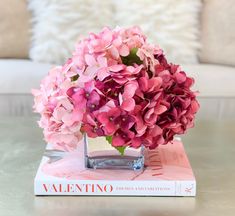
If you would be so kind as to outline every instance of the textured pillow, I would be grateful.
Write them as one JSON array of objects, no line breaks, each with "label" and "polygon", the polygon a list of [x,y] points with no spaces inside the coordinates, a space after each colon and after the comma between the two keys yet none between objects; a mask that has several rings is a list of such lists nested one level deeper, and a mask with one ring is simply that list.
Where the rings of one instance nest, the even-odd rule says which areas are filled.
[{"label": "textured pillow", "polygon": [[71,56],[71,53],[74,49],[74,45],[79,36],[85,35],[91,31],[97,32],[103,27],[107,25],[112,25],[112,18],[113,14],[112,7],[112,1],[106,0],[40,0],[29,0],[29,8],[33,14],[33,27],[32,46],[30,50],[30,58],[36,61],[55,63],[63,63],[67,57]]},{"label": "textured pillow", "polygon": [[139,25],[146,34],[151,40],[151,41],[160,45],[164,50],[167,56],[167,58],[174,62],[181,63],[196,63],[197,61],[198,50],[200,46],[199,39],[199,18],[201,6],[201,0],[134,0],[121,0],[115,1],[116,15],[116,23],[121,26]]},{"label": "textured pillow", "polygon": [[29,29],[30,29],[29,20],[30,15],[27,9],[27,4],[26,0],[0,0],[0,58],[24,58],[28,57],[28,52],[30,40]]},{"label": "textured pillow", "polygon": [[202,48],[201,52],[200,57],[201,62],[210,63],[215,63],[235,66],[235,0],[228,0],[224,1],[218,0],[204,0],[204,3],[202,15]]}]

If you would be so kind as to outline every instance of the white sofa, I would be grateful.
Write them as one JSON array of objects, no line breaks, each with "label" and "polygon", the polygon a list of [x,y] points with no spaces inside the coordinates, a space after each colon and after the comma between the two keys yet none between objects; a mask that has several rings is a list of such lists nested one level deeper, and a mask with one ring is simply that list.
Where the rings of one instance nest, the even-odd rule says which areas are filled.
[{"label": "white sofa", "polygon": [[[224,1],[216,0],[201,0],[199,1],[187,1],[189,9],[192,9],[191,18],[196,16],[198,9],[200,12],[200,27],[201,53],[198,58],[203,62],[209,62],[214,64],[205,64],[199,63],[195,65],[182,65],[183,69],[196,80],[194,89],[199,91],[199,99],[201,104],[201,108],[198,117],[202,119],[216,119],[220,118],[229,119],[235,119],[235,60],[234,44],[235,29],[233,24],[235,20],[234,17],[234,4],[233,0]],[[31,60],[13,59],[0,59],[0,116],[11,115],[32,115],[32,109],[33,99],[31,93],[31,88],[38,88],[41,79],[45,76],[52,65],[33,62]],[[1,21],[0,30],[2,38],[0,41],[0,56],[4,58],[9,57],[27,58],[30,36],[28,36],[30,15],[27,9],[27,1],[11,1],[7,2],[2,1],[0,17]],[[170,21],[167,26],[171,29],[174,22]],[[146,22],[141,16],[138,22]],[[191,23],[195,27],[198,20]],[[84,2],[83,6],[86,5],[88,10],[90,6]],[[141,1],[134,5],[142,5]],[[184,19],[179,21],[185,25]],[[186,0],[179,4],[186,4]],[[151,1],[151,4],[155,5],[155,1]],[[122,20],[123,21],[122,13],[119,12]],[[151,12],[155,13],[158,7]],[[233,65],[234,67],[230,66],[221,66],[224,65]],[[200,1],[203,7],[200,9]],[[198,32],[197,28],[192,31]],[[185,7],[181,7],[177,9],[184,9]],[[106,11],[110,12],[109,7]],[[71,3],[71,9],[74,9]],[[14,18],[17,13],[17,19]],[[20,27],[19,30],[14,27]],[[168,1],[162,1],[163,2],[174,2]],[[159,5],[161,1],[157,1]],[[43,19],[46,23],[47,19]],[[37,10],[37,5],[34,10]],[[190,29],[183,27],[187,30]]]},{"label": "white sofa", "polygon": [[[199,91],[199,99],[201,104],[201,108],[197,118],[202,119],[214,119],[218,118],[231,119],[235,119],[235,68],[226,66],[203,64],[198,64],[194,65],[183,65],[182,68],[191,76],[195,78],[195,84],[194,89]],[[45,76],[52,65],[39,63],[28,60],[4,59],[0,59],[0,74],[2,75],[0,81],[0,116],[4,116],[9,115],[14,116],[33,115],[32,109],[33,99],[30,89],[39,87],[40,80]]]}]

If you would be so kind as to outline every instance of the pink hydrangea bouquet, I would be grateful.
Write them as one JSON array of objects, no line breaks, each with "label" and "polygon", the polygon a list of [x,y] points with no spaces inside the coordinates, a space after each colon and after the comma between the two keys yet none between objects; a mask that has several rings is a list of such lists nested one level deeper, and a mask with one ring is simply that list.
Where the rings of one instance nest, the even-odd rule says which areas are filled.
[{"label": "pink hydrangea bouquet", "polygon": [[148,43],[145,36],[137,26],[131,28],[116,28],[112,30],[106,27],[98,34],[90,33],[88,38],[83,39],[78,43],[72,57],[62,66],[54,67],[41,83],[39,90],[32,90],[35,97],[35,111],[41,114],[39,124],[44,130],[45,139],[57,148],[67,151],[74,150],[85,132],[89,137],[105,136],[111,145],[116,148],[122,153],[126,147],[138,148],[142,146],[151,149],[170,142],[176,134],[183,134],[189,128],[193,127],[195,115],[199,108],[196,98],[196,93],[190,90],[194,80],[186,75],[179,65],[168,63],[160,47]]}]

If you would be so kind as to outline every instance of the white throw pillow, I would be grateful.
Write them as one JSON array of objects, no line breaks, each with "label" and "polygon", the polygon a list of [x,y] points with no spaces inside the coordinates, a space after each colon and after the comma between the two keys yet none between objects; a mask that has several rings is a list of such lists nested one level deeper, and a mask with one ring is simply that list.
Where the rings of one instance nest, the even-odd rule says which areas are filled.
[{"label": "white throw pillow", "polygon": [[159,44],[164,50],[166,55],[169,60],[178,63],[195,63],[199,61],[197,57],[200,46],[199,39],[199,25],[200,21],[199,17],[201,8],[201,0],[125,0],[120,0],[115,2],[116,14],[116,24],[123,26],[139,25],[149,38],[151,42]]},{"label": "white throw pillow", "polygon": [[33,24],[32,35],[32,43],[29,55],[32,60],[43,62],[54,63],[61,64],[65,62],[66,58],[70,57],[74,47],[75,43],[78,39],[78,37],[83,35],[86,36],[90,32],[96,32],[101,30],[105,26],[113,26],[113,20],[112,1],[106,0],[34,0],[28,0],[29,8],[32,12],[32,20]]}]

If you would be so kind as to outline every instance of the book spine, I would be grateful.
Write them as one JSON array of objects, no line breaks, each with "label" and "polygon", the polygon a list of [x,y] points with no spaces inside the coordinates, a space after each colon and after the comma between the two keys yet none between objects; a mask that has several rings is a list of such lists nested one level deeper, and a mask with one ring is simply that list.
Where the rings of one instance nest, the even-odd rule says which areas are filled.
[{"label": "book spine", "polygon": [[41,181],[35,180],[34,189],[35,195],[80,195],[111,196],[195,196],[196,192],[196,183],[194,180],[190,181],[161,181],[163,180],[155,181],[103,181],[99,180],[95,181],[84,180],[56,181]]}]

